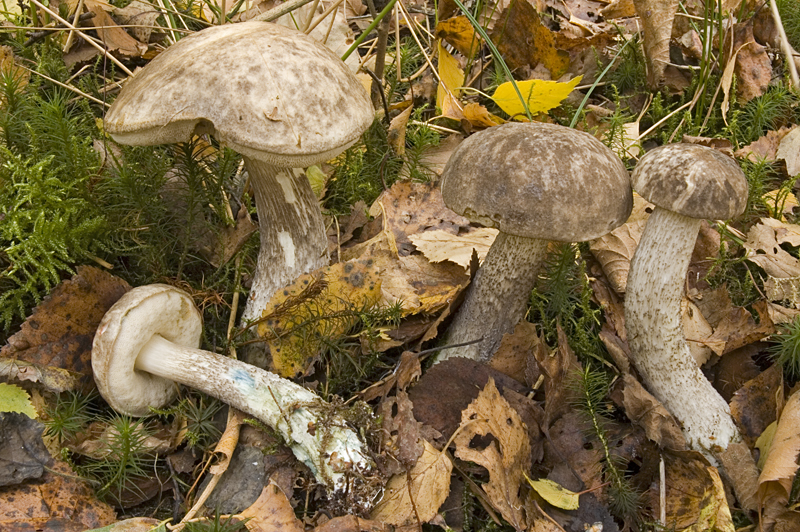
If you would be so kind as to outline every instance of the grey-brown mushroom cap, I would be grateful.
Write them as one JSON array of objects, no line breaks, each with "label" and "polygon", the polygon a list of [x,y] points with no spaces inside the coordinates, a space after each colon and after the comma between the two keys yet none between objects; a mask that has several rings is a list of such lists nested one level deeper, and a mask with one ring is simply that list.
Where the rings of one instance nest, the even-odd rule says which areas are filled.
[{"label": "grey-brown mushroom cap", "polygon": [[642,157],[632,173],[633,188],[642,197],[660,207],[692,218],[726,220],[741,214],[745,209],[748,196],[748,186],[746,177],[736,162],[728,156],[714,149],[694,144],[679,143],[665,145],[651,150]]},{"label": "grey-brown mushroom cap", "polygon": [[591,135],[558,125],[537,123],[507,123],[473,135],[460,144],[449,160],[442,175],[442,192],[444,201],[449,208],[475,222],[516,236],[570,242],[591,240],[605,234],[626,221],[632,209],[632,195],[629,174],[616,154]]},{"label": "grey-brown mushroom cap", "polygon": [[101,395],[116,411],[133,416],[143,416],[150,413],[150,407],[161,407],[173,401],[178,389],[175,382],[135,369],[136,360],[143,347],[156,334],[178,345],[195,348],[199,347],[202,333],[202,317],[187,294],[169,285],[153,284],[134,288],[121,297],[103,317],[95,335],[92,351],[92,365],[95,381]]},{"label": "grey-brown mushroom cap", "polygon": [[354,143],[372,122],[374,111],[365,88],[345,64],[326,47],[302,33],[268,22],[250,21],[207,28],[182,39],[155,58],[126,84],[104,119],[104,128],[119,143],[133,145],[153,145],[188,141],[195,131],[212,133],[223,144],[244,155],[279,166],[303,167],[330,159]]}]

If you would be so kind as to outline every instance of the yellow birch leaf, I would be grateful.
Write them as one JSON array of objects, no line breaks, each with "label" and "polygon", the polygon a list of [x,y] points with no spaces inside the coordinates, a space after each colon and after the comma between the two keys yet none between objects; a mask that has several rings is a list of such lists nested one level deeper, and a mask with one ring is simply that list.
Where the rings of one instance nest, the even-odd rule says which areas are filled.
[{"label": "yellow birch leaf", "polygon": [[458,61],[443,47],[441,39],[438,42],[438,72],[441,81],[437,89],[437,96],[436,103],[437,107],[441,109],[444,117],[460,120],[463,116],[462,107],[458,99],[460,92],[459,87],[463,86],[464,72],[460,67]]},{"label": "yellow birch leaf", "polygon": [[325,341],[345,334],[355,324],[360,310],[374,305],[380,300],[381,284],[374,261],[357,259],[323,268],[301,276],[291,285],[277,292],[270,301],[262,314],[262,320],[258,325],[258,334],[269,346],[275,371],[282,376],[290,378],[304,372],[318,355]]},{"label": "yellow birch leaf", "polygon": [[37,418],[36,412],[32,404],[29,394],[22,388],[12,384],[0,383],[0,413],[7,412],[22,413],[33,419]]},{"label": "yellow birch leaf", "polygon": [[531,486],[545,501],[558,508],[566,510],[575,510],[579,508],[579,498],[580,494],[568,490],[552,480],[544,479],[532,480],[525,474],[526,479]]},{"label": "yellow birch leaf", "polygon": [[[516,82],[520,92],[526,101],[531,114],[546,112],[558,106],[580,82],[583,76],[578,76],[567,82],[561,82],[541,80],[531,80]],[[497,87],[492,97],[496,104],[510,116],[516,119],[524,119],[525,110],[511,82],[506,82]]]}]

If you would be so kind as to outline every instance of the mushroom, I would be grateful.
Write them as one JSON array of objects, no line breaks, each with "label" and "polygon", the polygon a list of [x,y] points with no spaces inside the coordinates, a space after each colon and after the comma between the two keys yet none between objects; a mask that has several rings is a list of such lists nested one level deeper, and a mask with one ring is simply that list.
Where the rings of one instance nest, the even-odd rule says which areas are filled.
[{"label": "mushroom", "polygon": [[280,433],[297,457],[311,469],[320,483],[326,486],[333,499],[344,498],[365,510],[369,509],[380,487],[374,480],[374,465],[357,433],[317,395],[293,382],[243,362],[199,349],[203,318],[186,293],[168,285],[156,284],[133,288],[116,302],[103,317],[94,339],[92,353],[92,366],[99,393],[116,411],[133,416],[142,416],[171,402],[175,397],[178,383],[197,389],[259,419]]},{"label": "mushroom", "polygon": [[185,37],[155,58],[127,83],[105,117],[104,128],[120,144],[151,145],[189,141],[193,134],[212,133],[220,143],[242,154],[253,187],[259,222],[261,247],[249,297],[242,319],[246,321],[258,318],[273,294],[300,275],[328,264],[327,239],[319,204],[304,174],[291,170],[330,160],[358,140],[362,132],[372,123],[374,112],[366,90],[352,72],[329,49],[304,34],[269,22],[254,21],[210,27]]},{"label": "mushroom", "polygon": [[622,162],[612,151],[591,135],[558,125],[538,123],[508,123],[473,135],[460,144],[451,157],[442,174],[442,193],[445,204],[451,209],[478,224],[499,229],[499,233],[491,247],[447,333],[447,344],[457,344],[483,337],[480,342],[449,350],[438,361],[457,356],[486,361],[495,353],[504,334],[512,332],[517,323],[524,317],[528,300],[545,257],[549,241],[575,242],[597,238],[625,222],[632,208],[632,195],[629,176]]},{"label": "mushroom", "polygon": [[650,392],[669,410],[682,425],[688,445],[713,459],[713,453],[741,439],[731,415],[729,406],[704,376],[690,352],[683,332],[680,306],[685,278],[702,219],[729,219],[743,212],[749,194],[746,178],[736,163],[729,157],[711,148],[688,144],[670,144],[652,150],[642,157],[632,173],[633,188],[643,197],[656,205],[647,223],[631,262],[625,298],[625,323],[632,361]]}]

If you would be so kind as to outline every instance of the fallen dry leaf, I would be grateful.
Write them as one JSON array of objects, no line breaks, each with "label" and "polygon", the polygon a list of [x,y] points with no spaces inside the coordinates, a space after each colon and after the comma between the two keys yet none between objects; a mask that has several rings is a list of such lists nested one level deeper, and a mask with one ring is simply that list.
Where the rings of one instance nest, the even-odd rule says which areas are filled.
[{"label": "fallen dry leaf", "polygon": [[706,345],[713,333],[713,329],[707,321],[698,307],[692,302],[684,296],[681,300],[682,323],[684,332],[690,352],[697,363],[699,367],[706,363],[714,353],[712,349]]},{"label": "fallen dry leaf", "polygon": [[421,233],[409,235],[409,239],[416,247],[430,262],[437,263],[447,260],[462,266],[465,270],[469,269],[473,250],[477,253],[479,261],[483,261],[499,230],[491,228],[470,228],[455,235],[450,232],[442,230],[425,231]]},{"label": "fallen dry leaf", "polygon": [[779,365],[772,365],[754,378],[748,381],[735,393],[730,402],[731,414],[741,430],[742,435],[746,442],[753,445],[756,440],[777,417],[778,406],[775,394],[782,391],[782,374]]},{"label": "fallen dry leaf", "polygon": [[534,387],[539,379],[541,374],[533,351],[540,351],[540,357],[546,356],[547,346],[537,332],[537,326],[523,319],[515,327],[513,333],[504,335],[497,350],[489,362],[491,367],[513,378],[519,382]]},{"label": "fallen dry leaf", "polygon": [[776,158],[785,160],[788,176],[792,177],[800,174],[800,129],[796,125],[780,142],[779,146],[776,153]]},{"label": "fallen dry leaf", "polygon": [[91,347],[95,331],[105,313],[130,287],[126,282],[98,268],[90,266],[79,266],[75,275],[71,279],[61,282],[23,324],[18,332],[9,338],[7,345],[0,349],[0,357],[13,358],[33,363],[40,367],[51,366],[86,375],[91,375]]},{"label": "fallen dry leaf", "polygon": [[146,52],[148,48],[146,44],[135,39],[116,23],[109,13],[115,9],[112,5],[102,0],[83,0],[87,9],[95,15],[91,23],[97,27],[98,36],[108,50],[116,52],[129,57],[140,57]]},{"label": "fallen dry leaf", "polygon": [[631,374],[624,374],[624,380],[623,403],[626,414],[630,420],[643,428],[647,437],[660,447],[675,450],[685,450],[687,445],[681,429],[676,420],[656,398],[650,394]]},{"label": "fallen dry leaf", "polygon": [[767,501],[786,503],[788,501],[794,477],[798,468],[797,458],[800,453],[800,392],[795,392],[788,400],[782,412],[759,479],[758,496],[761,507],[765,506]]},{"label": "fallen dry leaf", "polygon": [[434,182],[422,183],[410,181],[398,181],[388,190],[383,192],[370,208],[370,215],[376,217],[383,215],[384,230],[391,233],[399,255],[404,256],[414,253],[415,249],[409,235],[419,235],[426,231],[440,230],[455,235],[470,227],[470,221],[447,208],[443,201],[440,188]]},{"label": "fallen dry leaf", "polygon": [[746,23],[734,25],[734,41],[733,48],[739,51],[736,57],[737,96],[742,103],[748,102],[752,99],[763,95],[768,88],[772,77],[772,63],[765,47],[756,42],[753,33],[753,24],[752,20]]},{"label": "fallen dry leaf", "polygon": [[123,8],[114,7],[112,12],[121,25],[128,26],[135,39],[145,44],[149,42],[158,18],[163,14],[151,4],[140,0],[134,0]]},{"label": "fallen dry leaf", "polygon": [[791,130],[786,127],[780,127],[782,129],[769,131],[757,140],[736,151],[734,155],[738,158],[745,158],[753,162],[757,162],[763,160],[770,162],[775,161],[777,157],[777,150],[783,137]]},{"label": "fallen dry leaf", "polygon": [[647,66],[647,84],[650,89],[657,89],[663,84],[665,66],[670,61],[669,50],[673,22],[678,5],[678,0],[634,0],[634,6],[644,29],[644,47]]},{"label": "fallen dry leaf", "polygon": [[234,517],[242,520],[246,520],[245,525],[248,531],[253,532],[304,532],[304,525],[295,515],[294,510],[288,499],[281,489],[273,480],[264,488],[260,496],[252,505]]},{"label": "fallen dry leaf", "polygon": [[743,245],[748,250],[747,259],[761,267],[767,274],[777,278],[800,277],[800,261],[792,255],[780,247],[780,243],[789,243],[794,246],[798,246],[800,234],[800,227],[792,224],[786,224],[771,218],[762,218],[759,223],[751,227],[747,234],[747,240]]},{"label": "fallen dry leaf", "polygon": [[[463,412],[460,430],[454,440],[456,447],[455,455],[460,459],[475,462],[489,471],[489,481],[482,486],[490,502],[512,526],[519,530],[526,528],[522,500],[520,496],[520,486],[524,481],[523,473],[531,467],[531,450],[527,432],[519,416],[499,393],[492,378],[475,400]],[[491,443],[485,446],[475,445],[473,441],[479,438],[484,439],[491,438]]]},{"label": "fallen dry leaf", "polygon": [[479,38],[466,16],[460,15],[439,22],[436,27],[435,32],[435,37],[443,39],[453,46],[463,55],[468,58],[474,57],[480,47]]},{"label": "fallen dry leaf", "polygon": [[257,328],[259,337],[265,339],[272,357],[272,366],[279,375],[290,378],[307,371],[319,355],[326,338],[334,338],[345,334],[358,320],[357,312],[375,305],[380,299],[381,281],[374,260],[354,260],[337,263],[300,276],[294,283],[277,292],[268,303]]},{"label": "fallen dry leaf", "polygon": [[699,338],[695,340],[709,346],[717,355],[722,355],[776,333],[775,326],[769,319],[766,302],[758,301],[753,305],[753,309],[758,313],[759,319],[758,324],[753,318],[749,311],[741,307],[735,307],[726,313],[723,320],[716,327],[713,334],[705,339]]},{"label": "fallen dry leaf", "polygon": [[569,53],[556,46],[556,34],[542,24],[540,17],[532,3],[511,1],[503,10],[498,9],[499,15],[489,35],[512,71],[524,67],[534,68],[541,63],[550,73],[552,79],[558,79],[564,74],[569,64]]},{"label": "fallen dry leaf", "polygon": [[56,522],[77,523],[81,527],[65,529],[70,531],[97,528],[113,523],[115,519],[115,513],[111,507],[97,500],[88,482],[77,477],[66,463],[58,461],[51,467],[51,471],[46,471],[38,482],[0,488],[0,498],[3,502],[0,506],[0,530],[15,530],[18,525],[28,525],[30,530],[39,530],[49,523]]},{"label": "fallen dry leaf", "polygon": [[[396,396],[385,398],[380,404],[377,411],[382,420],[382,448],[388,449],[393,458],[389,466],[389,474],[393,475],[401,472],[405,472],[412,469],[424,451],[423,439],[420,429],[420,424],[416,420],[413,413],[413,403],[409,400],[407,392],[398,390]],[[393,469],[391,464],[397,463],[397,470]]]},{"label": "fallen dry leaf", "polygon": [[590,242],[590,250],[600,264],[612,288],[619,294],[625,293],[630,264],[632,258],[653,207],[653,205],[634,193],[634,203],[632,211],[627,221],[622,225],[603,236]]},{"label": "fallen dry leaf", "polygon": [[436,516],[438,510],[449,494],[450,480],[453,465],[445,452],[439,451],[423,439],[424,451],[412,469],[407,472],[393,476],[386,485],[383,497],[371,514],[371,519],[396,526],[420,525],[428,522]]},{"label": "fallen dry leaf", "polygon": [[725,451],[718,455],[722,466],[725,470],[726,475],[731,481],[739,503],[745,509],[751,511],[758,511],[757,495],[759,471],[756,465],[748,445],[742,442],[736,442],[728,445]]},{"label": "fallen dry leaf", "polygon": [[[664,458],[666,469],[666,522],[675,530],[691,532],[705,532],[710,531],[735,532],[723,485],[716,468],[711,466],[697,453],[687,451],[679,452],[668,451]],[[655,488],[647,492],[650,508],[658,508],[659,489]]]},{"label": "fallen dry leaf", "polygon": [[396,155],[401,156],[405,154],[405,145],[407,124],[413,110],[413,106],[409,105],[406,109],[392,119],[387,132],[388,142]]}]

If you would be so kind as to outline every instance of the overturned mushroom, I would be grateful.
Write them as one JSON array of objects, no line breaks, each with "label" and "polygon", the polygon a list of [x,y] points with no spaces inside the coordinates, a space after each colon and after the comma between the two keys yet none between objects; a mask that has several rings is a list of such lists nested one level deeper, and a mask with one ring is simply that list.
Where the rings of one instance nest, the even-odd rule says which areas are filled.
[{"label": "overturned mushroom", "polygon": [[332,498],[344,498],[366,511],[371,506],[380,486],[375,480],[374,465],[356,432],[349,428],[341,416],[331,413],[331,407],[312,392],[293,382],[240,361],[198,349],[202,328],[201,315],[187,294],[171,286],[158,284],[134,288],[117,301],[102,319],[95,337],[92,352],[93,373],[100,393],[115,410],[133,416],[150,414],[150,409],[163,407],[175,398],[178,383],[197,389],[259,419],[280,433],[297,457],[311,469],[320,483],[327,487]]},{"label": "overturned mushroom", "polygon": [[447,342],[452,345],[483,337],[481,342],[450,350],[440,356],[439,360],[459,356],[486,361],[495,353],[504,334],[510,333],[524,316],[527,303],[546,253],[548,241],[576,242],[597,238],[625,222],[632,208],[632,195],[629,176],[619,158],[592,135],[558,125],[538,123],[508,123],[473,135],[460,144],[449,160],[442,177],[442,192],[445,205],[474,222],[500,231],[467,293],[466,299],[448,330]]},{"label": "overturned mushroom", "polygon": [[154,59],[126,84],[104,119],[105,129],[118,143],[134,145],[151,145],[189,141],[193,134],[211,133],[223,144],[242,154],[253,186],[259,221],[261,244],[258,262],[243,320],[258,319],[273,293],[300,275],[328,264],[327,241],[319,204],[304,174],[292,171],[292,167],[305,167],[329,160],[354,143],[373,120],[374,112],[365,89],[344,63],[328,49],[302,33],[268,22],[253,21],[212,27],[183,38]]},{"label": "overturned mushroom", "polygon": [[680,305],[685,278],[702,219],[729,219],[743,212],[748,197],[747,182],[743,172],[731,158],[711,148],[688,144],[671,144],[649,151],[639,162],[632,175],[633,188],[643,197],[656,205],[649,219],[633,257],[627,282],[625,301],[625,320],[632,361],[641,375],[645,385],[681,423],[688,445],[712,458],[715,451],[727,448],[728,444],[741,439],[728,405],[702,373],[690,352],[683,333]]}]

